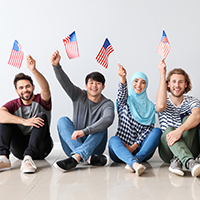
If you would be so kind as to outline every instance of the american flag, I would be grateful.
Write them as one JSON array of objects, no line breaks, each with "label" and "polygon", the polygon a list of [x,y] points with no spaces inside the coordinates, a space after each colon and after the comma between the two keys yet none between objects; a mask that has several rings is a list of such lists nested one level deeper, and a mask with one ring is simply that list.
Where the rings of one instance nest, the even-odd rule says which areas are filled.
[{"label": "american flag", "polygon": [[163,31],[162,37],[157,50],[157,53],[163,57],[164,58],[166,58],[170,50],[170,45],[166,34],[164,30]]},{"label": "american flag", "polygon": [[76,58],[79,57],[79,53],[77,40],[75,31],[70,34],[70,35],[63,39],[64,44],[66,51],[67,55],[69,58],[70,59]]},{"label": "american flag", "polygon": [[8,63],[10,65],[20,69],[22,62],[24,54],[23,50],[22,52],[22,48],[21,45],[17,42],[19,41],[15,40],[13,46],[10,57]]},{"label": "american flag", "polygon": [[108,57],[114,50],[108,39],[106,38],[104,43],[100,51],[96,57],[97,62],[99,63],[106,68],[108,67]]}]

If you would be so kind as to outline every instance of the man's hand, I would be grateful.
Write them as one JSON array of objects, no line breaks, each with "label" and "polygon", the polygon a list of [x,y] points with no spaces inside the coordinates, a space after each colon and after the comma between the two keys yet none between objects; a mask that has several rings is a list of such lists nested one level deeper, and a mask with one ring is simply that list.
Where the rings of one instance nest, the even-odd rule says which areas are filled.
[{"label": "man's hand", "polygon": [[59,64],[61,57],[59,54],[58,50],[56,50],[52,55],[50,59],[51,60],[51,64],[54,66],[57,66]]},{"label": "man's hand", "polygon": [[166,76],[166,65],[164,60],[166,59],[164,57],[159,63],[158,68],[160,72],[160,74]]},{"label": "man's hand", "polygon": [[72,137],[71,135],[72,140],[77,140],[77,138],[80,138],[84,136],[84,132],[81,130],[77,130],[73,132]]},{"label": "man's hand", "polygon": [[169,133],[168,133],[166,137],[168,146],[171,146],[177,141],[181,138],[182,134],[182,133],[179,129],[175,129],[177,130],[174,130]]},{"label": "man's hand", "polygon": [[35,62],[36,64],[35,60],[30,56],[32,55],[28,55],[26,58],[27,68],[31,71],[35,70],[36,66],[35,68]]},{"label": "man's hand", "polygon": [[123,142],[123,143],[128,150],[132,153],[140,146],[136,143],[134,143],[134,144],[130,146]]},{"label": "man's hand", "polygon": [[24,119],[24,122],[22,124],[25,126],[33,126],[37,128],[43,127],[44,125],[44,120],[42,118],[38,117],[37,116],[36,114],[34,117],[28,119]]}]

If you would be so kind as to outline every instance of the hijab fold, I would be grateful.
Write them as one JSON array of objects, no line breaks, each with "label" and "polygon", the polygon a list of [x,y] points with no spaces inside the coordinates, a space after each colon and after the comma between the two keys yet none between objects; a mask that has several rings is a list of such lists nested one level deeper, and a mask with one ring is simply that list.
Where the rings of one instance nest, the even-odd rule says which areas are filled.
[{"label": "hijab fold", "polygon": [[[145,125],[149,125],[153,123],[155,123],[155,107],[153,103],[148,99],[147,95],[146,90],[148,86],[148,80],[147,76],[143,73],[141,72],[137,72],[131,77],[130,86],[129,88],[127,102],[129,106],[131,113],[134,119],[141,124]],[[137,95],[133,89],[132,82],[137,78],[141,78],[145,80],[146,82],[146,86],[144,90],[139,94],[138,93]]]}]

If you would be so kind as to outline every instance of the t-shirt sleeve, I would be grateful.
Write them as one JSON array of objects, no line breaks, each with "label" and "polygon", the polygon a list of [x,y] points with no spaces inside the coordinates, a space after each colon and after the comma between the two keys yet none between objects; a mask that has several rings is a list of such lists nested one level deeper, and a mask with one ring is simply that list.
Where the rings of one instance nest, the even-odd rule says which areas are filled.
[{"label": "t-shirt sleeve", "polygon": [[12,100],[3,105],[2,107],[5,107],[7,109],[9,113],[14,114],[15,111],[19,108],[21,103],[20,100],[21,99],[14,99],[16,100]]},{"label": "t-shirt sleeve", "polygon": [[191,97],[190,103],[189,103],[191,111],[195,108],[200,108],[200,102],[197,98],[193,97]]}]

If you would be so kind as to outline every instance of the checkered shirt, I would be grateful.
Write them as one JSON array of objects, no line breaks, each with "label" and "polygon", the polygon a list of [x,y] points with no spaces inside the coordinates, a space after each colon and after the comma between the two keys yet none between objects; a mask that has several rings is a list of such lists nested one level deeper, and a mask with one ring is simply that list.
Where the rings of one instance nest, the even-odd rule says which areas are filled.
[{"label": "checkered shirt", "polygon": [[127,101],[128,94],[127,83],[123,84],[120,81],[119,85],[117,97],[118,120],[118,127],[116,135],[117,136],[124,142],[129,146],[135,143],[136,143],[140,146],[143,141],[152,130],[154,128],[154,124],[148,125],[144,125],[139,123],[134,119],[132,115],[128,104]]}]

